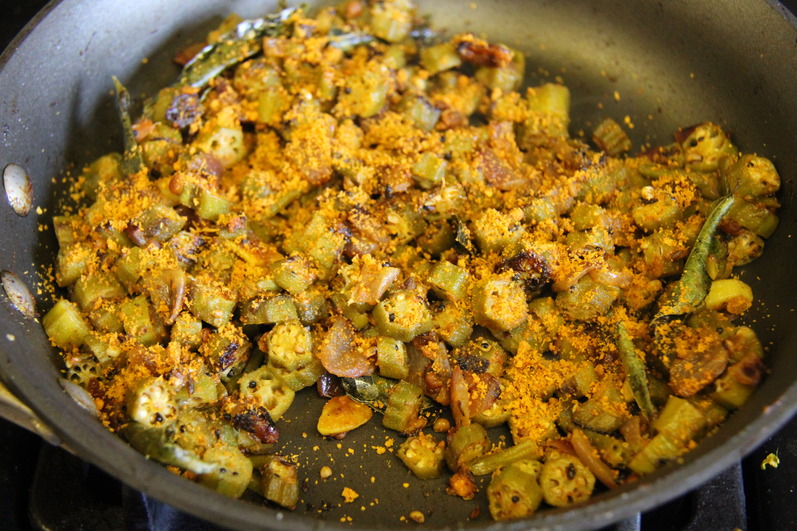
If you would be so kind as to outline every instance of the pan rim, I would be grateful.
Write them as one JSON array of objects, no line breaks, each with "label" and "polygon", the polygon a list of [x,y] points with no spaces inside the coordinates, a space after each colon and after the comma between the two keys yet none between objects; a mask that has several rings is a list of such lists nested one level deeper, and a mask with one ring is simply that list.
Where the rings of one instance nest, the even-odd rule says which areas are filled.
[{"label": "pan rim", "polygon": [[[0,352],[1,373],[10,374],[8,382],[42,418],[50,418],[53,430],[84,458],[119,477],[133,475],[133,482],[124,481],[174,506],[223,525],[238,524],[238,520],[227,520],[213,505],[245,517],[246,522],[239,522],[247,527],[265,525],[274,529],[295,529],[297,525],[309,529],[317,527],[340,529],[352,527],[329,521],[322,521],[283,511],[270,511],[249,503],[244,510],[239,501],[229,499],[176,477],[157,464],[147,460],[96,423],[97,430],[92,430],[91,435],[100,435],[106,441],[116,441],[119,445],[108,443],[113,452],[97,456],[73,423],[85,419],[85,413],[72,403],[65,411],[53,395],[41,395],[39,383],[7,369],[25,352],[9,353],[3,348]],[[797,403],[797,386],[791,386],[755,420],[721,444],[703,453],[699,452],[685,464],[647,477],[620,494],[597,499],[580,508],[563,511],[547,511],[531,519],[512,523],[477,525],[472,528],[528,529],[530,525],[540,524],[539,529],[575,529],[589,519],[589,527],[598,527],[667,501],[698,485],[750,451],[768,435],[783,425],[795,413],[793,404]],[[46,5],[0,55],[0,75],[10,57],[43,20],[60,5],[71,0],[54,0]],[[118,445],[129,450],[123,457],[137,456],[140,465],[146,462],[144,475],[136,474],[108,457],[117,456]],[[175,495],[174,487],[189,488],[190,497]],[[215,504],[203,504],[204,494],[210,494]],[[795,28],[795,20],[792,16],[788,21]],[[185,503],[186,498],[196,500],[196,503]],[[649,491],[657,494],[653,503]],[[781,4],[765,1],[772,6]],[[151,478],[155,480],[152,484],[146,484]]]}]

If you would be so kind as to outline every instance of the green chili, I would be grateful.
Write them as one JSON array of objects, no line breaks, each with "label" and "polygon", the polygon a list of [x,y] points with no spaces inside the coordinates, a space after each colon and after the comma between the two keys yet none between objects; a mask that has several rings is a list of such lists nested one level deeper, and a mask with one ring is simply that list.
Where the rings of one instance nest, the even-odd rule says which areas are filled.
[{"label": "green chili", "polygon": [[655,330],[660,324],[670,318],[690,313],[698,307],[708,292],[711,283],[711,279],[706,270],[707,259],[709,255],[714,235],[721,220],[734,204],[734,196],[730,195],[719,201],[704,223],[698,235],[696,242],[687,259],[681,278],[672,285],[671,291],[659,300],[659,309],[651,323]]}]

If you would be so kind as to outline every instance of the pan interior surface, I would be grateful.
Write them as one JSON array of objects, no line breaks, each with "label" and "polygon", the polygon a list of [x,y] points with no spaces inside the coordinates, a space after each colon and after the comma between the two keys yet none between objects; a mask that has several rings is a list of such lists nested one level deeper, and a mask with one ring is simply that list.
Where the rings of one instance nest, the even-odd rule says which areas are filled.
[{"label": "pan interior surface", "polygon": [[[59,362],[38,322],[26,319],[7,303],[0,305],[0,370],[8,383],[75,452],[131,485],[175,506],[222,525],[239,528],[310,529],[320,527],[391,528],[401,526],[411,510],[423,511],[429,527],[467,526],[524,529],[531,527],[576,529],[603,525],[671,498],[720,472],[788,419],[797,404],[797,385],[791,357],[796,343],[794,233],[793,176],[797,170],[797,88],[797,60],[794,23],[766,2],[636,2],[631,10],[626,1],[483,1],[467,3],[450,0],[421,3],[421,12],[430,14],[435,26],[452,31],[473,31],[526,52],[528,85],[557,79],[569,86],[573,97],[571,135],[586,135],[604,116],[631,124],[635,148],[669,143],[676,128],[710,120],[730,130],[737,145],[773,159],[782,177],[780,225],[762,258],[744,270],[740,278],[752,285],[758,302],[749,318],[768,347],[767,364],[772,372],[752,399],[678,466],[669,467],[635,484],[598,496],[580,508],[544,512],[531,521],[491,525],[485,501],[466,502],[445,494],[445,481],[418,481],[390,452],[402,439],[371,424],[339,442],[322,439],[314,428],[322,402],[306,390],[283,426],[285,454],[298,454],[301,474],[305,476],[304,506],[293,513],[264,509],[258,504],[228,499],[177,477],[139,455],[98,423],[67,396],[57,382]],[[80,165],[122,145],[110,88],[113,74],[123,80],[134,95],[150,95],[177,75],[171,56],[218,23],[230,11],[249,18],[275,10],[275,2],[244,1],[138,2],[66,0],[52,4],[5,52],[0,72],[0,165],[17,164],[26,168],[33,180],[35,204],[42,213],[19,217],[6,204],[0,211],[5,229],[0,237],[0,269],[17,273],[36,292],[41,279],[29,264],[52,264],[55,244],[50,230],[40,230],[57,210],[57,197],[64,197],[59,177],[70,164]],[[317,479],[320,466],[331,466],[334,475],[325,481]],[[346,486],[360,495],[347,504],[341,493]],[[46,295],[40,295],[38,311],[41,315],[48,306]]]}]

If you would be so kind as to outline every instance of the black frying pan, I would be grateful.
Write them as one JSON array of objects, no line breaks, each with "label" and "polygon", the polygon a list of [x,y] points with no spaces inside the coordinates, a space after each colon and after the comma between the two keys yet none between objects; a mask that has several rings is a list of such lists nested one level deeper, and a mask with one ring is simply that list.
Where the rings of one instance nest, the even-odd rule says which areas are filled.
[{"label": "black frying pan", "polygon": [[[795,310],[797,268],[793,177],[797,171],[797,32],[794,18],[781,6],[763,1],[649,1],[605,0],[595,2],[479,0],[473,3],[448,0],[423,3],[422,11],[432,13],[438,26],[479,31],[527,52],[528,82],[534,84],[560,75],[573,92],[573,132],[589,131],[600,117],[631,118],[635,143],[668,143],[675,128],[707,120],[723,124],[742,148],[772,158],[783,177],[781,227],[768,243],[765,256],[742,273],[761,303],[751,317],[769,350],[767,362],[772,372],[752,399],[678,466],[669,466],[635,484],[596,497],[586,505],[566,511],[546,511],[530,521],[501,524],[465,521],[475,505],[443,494],[444,483],[415,481],[389,452],[381,455],[372,447],[384,446],[386,435],[380,429],[353,432],[337,449],[336,443],[322,440],[313,429],[322,402],[305,392],[284,432],[288,451],[301,454],[302,472],[311,478],[303,497],[312,510],[289,513],[263,507],[259,502],[231,500],[175,476],[146,459],[98,424],[64,392],[58,381],[57,358],[37,322],[23,316],[5,297],[0,305],[0,370],[8,386],[40,418],[40,432],[135,488],[206,519],[231,527],[290,529],[399,527],[399,517],[416,508],[426,513],[429,527],[464,525],[505,529],[598,527],[663,502],[705,481],[745,454],[788,419],[797,406],[797,368],[792,360],[797,346],[797,314]],[[135,94],[149,94],[174,78],[176,71],[169,60],[172,53],[218,22],[230,10],[252,17],[274,9],[273,2],[245,0],[164,1],[66,0],[50,4],[7,49],[0,61],[0,167],[15,164],[26,170],[32,181],[35,210],[21,217],[5,204],[0,205],[0,270],[14,272],[35,294],[41,266],[53,261],[54,237],[38,225],[49,223],[61,185],[51,180],[72,163],[82,164],[102,153],[119,149],[121,142],[110,91],[112,74],[121,78]],[[324,463],[332,466],[336,479],[316,486],[315,473]],[[342,504],[341,491],[347,485],[361,494],[354,504]],[[39,314],[48,307],[46,297],[38,296]],[[340,517],[352,515],[353,524],[340,524]],[[317,511],[326,502],[330,510]]]}]

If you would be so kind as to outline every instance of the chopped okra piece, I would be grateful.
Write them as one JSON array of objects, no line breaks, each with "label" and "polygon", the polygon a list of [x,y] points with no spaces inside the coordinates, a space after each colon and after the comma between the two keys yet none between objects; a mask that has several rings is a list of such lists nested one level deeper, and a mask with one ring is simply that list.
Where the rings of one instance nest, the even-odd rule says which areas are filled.
[{"label": "chopped okra piece", "polygon": [[211,123],[206,124],[199,133],[193,143],[198,149],[218,159],[226,168],[241,160],[247,153],[243,132],[240,126],[234,127],[224,127]]},{"label": "chopped okra piece", "polygon": [[122,350],[121,346],[116,338],[112,336],[95,334],[90,334],[84,338],[84,343],[87,348],[96,359],[100,366],[108,366],[111,362],[122,354]]},{"label": "chopped okra piece", "polygon": [[180,343],[189,348],[197,348],[201,343],[202,321],[195,317],[190,312],[181,312],[176,319],[171,329],[171,339]]},{"label": "chopped okra piece", "polygon": [[432,329],[433,325],[432,315],[425,301],[418,295],[411,291],[398,291],[378,304],[373,311],[373,316],[377,327],[383,334],[405,342],[411,341],[416,336]]},{"label": "chopped okra piece", "polygon": [[74,286],[73,297],[83,311],[85,311],[93,309],[100,304],[103,299],[117,299],[126,296],[125,290],[112,274],[104,272],[100,272],[93,275],[85,275],[78,279]]},{"label": "chopped okra piece", "polygon": [[504,467],[491,480],[487,490],[490,514],[495,521],[513,520],[528,517],[534,514],[542,501],[543,495],[542,489],[539,484],[539,477],[542,466],[537,460],[521,460]]},{"label": "chopped okra piece", "polygon": [[[652,233],[663,227],[670,228],[682,219],[683,215],[683,210],[675,198],[667,194],[663,194],[660,196],[654,196],[650,200],[635,207],[632,211],[632,215],[636,224],[648,233]],[[643,188],[641,193],[644,195],[647,190]]]},{"label": "chopped okra piece", "polygon": [[362,330],[368,327],[370,323],[369,315],[367,309],[363,309],[361,304],[352,304],[347,301],[352,300],[346,296],[343,292],[333,293],[330,299],[337,310],[352,323],[357,330]]},{"label": "chopped okra piece", "polygon": [[199,369],[195,371],[192,377],[193,384],[190,388],[186,386],[177,391],[175,398],[176,402],[181,406],[190,405],[205,405],[214,403],[219,399],[220,389],[224,389],[217,374],[208,369],[206,365],[202,365]]},{"label": "chopped okra piece", "polygon": [[412,3],[406,0],[388,0],[374,4],[371,10],[370,26],[374,35],[390,43],[398,43],[406,39],[412,27],[412,21],[414,14],[414,7]]},{"label": "chopped okra piece", "polygon": [[519,442],[515,445],[486,454],[471,461],[468,465],[472,473],[477,476],[482,475],[489,474],[503,467],[512,466],[515,462],[531,459],[535,459],[540,456],[541,452],[535,441],[528,439]]},{"label": "chopped okra piece", "polygon": [[53,343],[60,348],[64,350],[69,350],[73,348],[78,347],[84,343],[85,339],[90,334],[90,329],[77,308],[73,303],[65,299],[61,299],[44,316],[42,321],[45,332]]},{"label": "chopped okra piece", "polygon": [[670,396],[665,406],[653,423],[653,427],[660,433],[676,436],[680,440],[687,441],[705,427],[705,419],[701,413],[690,403],[686,400],[674,396]]},{"label": "chopped okra piece", "polygon": [[505,273],[500,275],[490,276],[478,283],[474,290],[472,303],[475,322],[493,330],[507,331],[516,328],[522,324],[528,316],[528,307],[526,301],[526,296],[522,285],[514,280],[511,273]]},{"label": "chopped okra piece", "polygon": [[401,444],[396,455],[413,474],[420,479],[431,479],[439,477],[442,471],[444,463],[444,449],[445,445],[443,441],[436,441],[431,435],[421,432],[417,436],[410,437]]},{"label": "chopped okra piece", "polygon": [[288,509],[294,509],[298,503],[299,497],[299,485],[297,465],[290,462],[284,457],[274,455],[260,469],[262,481],[262,492],[264,497],[268,500]]},{"label": "chopped okra piece", "polygon": [[162,322],[152,307],[148,298],[144,295],[140,295],[132,299],[129,299],[122,303],[119,308],[121,319],[124,326],[125,333],[135,338],[137,341],[146,346],[150,346],[158,343],[165,337],[167,332]]},{"label": "chopped okra piece", "polygon": [[709,396],[721,406],[731,409],[739,408],[749,399],[761,378],[763,370],[763,365],[759,357],[754,354],[749,354],[736,363],[727,368],[726,373],[718,378],[714,384],[715,389]]},{"label": "chopped okra piece", "polygon": [[486,209],[473,221],[473,229],[477,244],[483,252],[501,252],[508,248],[512,249],[520,240],[524,232],[523,228],[519,224],[519,218],[512,213],[502,213],[495,209]]},{"label": "chopped okra piece", "polygon": [[200,218],[212,221],[218,220],[220,216],[230,211],[230,203],[226,198],[211,190],[204,186],[195,185],[192,183],[186,183],[180,196],[180,203],[188,207],[193,209]]},{"label": "chopped okra piece", "polygon": [[422,66],[432,74],[458,67],[463,63],[457,51],[456,44],[452,41],[447,42],[425,48],[420,53]]},{"label": "chopped okra piece", "polygon": [[460,426],[450,438],[445,451],[445,457],[448,467],[452,472],[456,472],[463,466],[467,466],[474,460],[485,454],[490,448],[491,444],[486,431],[484,427],[479,424],[474,423]]},{"label": "chopped okra piece", "polygon": [[154,240],[160,242],[166,242],[179,232],[186,224],[187,218],[181,216],[171,207],[164,205],[154,205],[139,216],[138,224],[144,235],[149,240]]},{"label": "chopped okra piece", "polygon": [[585,276],[567,291],[559,292],[556,297],[556,306],[567,316],[573,319],[588,321],[606,313],[611,305],[621,293],[619,288],[601,283],[594,280],[589,276]]},{"label": "chopped okra piece", "polygon": [[780,189],[781,179],[771,160],[755,155],[743,155],[727,169],[723,172],[727,177],[728,190],[743,199],[749,200],[753,198],[770,196],[775,194]]},{"label": "chopped okra piece", "polygon": [[171,175],[174,170],[174,164],[176,160],[177,151],[174,146],[182,144],[182,136],[179,130],[164,123],[155,123],[151,132],[139,144],[141,155],[145,166],[160,175]]},{"label": "chopped okra piece", "polygon": [[230,446],[214,447],[207,450],[202,457],[204,461],[215,465],[214,470],[200,476],[199,482],[204,485],[213,489],[220,493],[233,498],[239,498],[246,490],[252,477],[253,467],[251,462],[238,448]]},{"label": "chopped okra piece", "polygon": [[425,426],[425,419],[419,418],[424,402],[423,392],[421,388],[401,379],[390,391],[388,398],[387,406],[384,411],[382,422],[383,426],[404,433],[410,433]]},{"label": "chopped okra piece", "polygon": [[770,205],[769,202],[775,202],[774,198],[769,198],[773,200],[768,202],[764,199],[753,201],[737,200],[736,203],[727,214],[727,218],[737,223],[742,227],[751,231],[762,238],[768,238],[773,234],[779,223],[779,218],[773,211],[776,205]]},{"label": "chopped okra piece", "polygon": [[324,371],[321,361],[313,355],[313,342],[310,330],[297,321],[291,320],[278,323],[270,332],[262,337],[259,344],[268,354],[268,365],[277,376],[293,391],[297,391],[315,383]]},{"label": "chopped okra piece", "polygon": [[162,428],[151,428],[132,421],[123,428],[122,433],[129,443],[136,449],[145,455],[162,463],[179,467],[197,474],[211,473],[216,469],[215,465],[201,459],[195,451],[183,447],[170,440],[167,436],[167,431]]},{"label": "chopped okra piece", "polygon": [[402,100],[400,106],[405,116],[409,117],[417,127],[426,131],[431,131],[440,118],[441,110],[435,107],[427,98],[422,95],[417,95],[408,93]]},{"label": "chopped okra piece", "polygon": [[279,322],[274,328],[261,339],[261,348],[265,347],[268,353],[268,362],[291,371],[299,369],[307,365],[313,358],[313,342],[310,330],[295,320]]},{"label": "chopped okra piece", "polygon": [[490,429],[501,425],[507,423],[511,415],[510,405],[508,400],[504,399],[500,397],[488,408],[473,416],[471,420],[474,422],[479,424],[488,429]]},{"label": "chopped okra piece", "polygon": [[128,290],[132,291],[146,272],[155,262],[148,252],[138,247],[132,247],[127,249],[117,261],[115,267],[115,274],[120,281]]},{"label": "chopped okra piece", "polygon": [[292,237],[287,240],[284,245],[285,249],[288,253],[301,252],[313,260],[318,269],[319,277],[325,280],[337,263],[346,243],[345,237],[333,228],[334,220],[320,212],[315,212],[307,225],[303,228],[292,233]]},{"label": "chopped okra piece", "polygon": [[412,167],[412,176],[422,188],[429,189],[441,183],[445,175],[447,163],[444,159],[436,155],[429,153],[424,153]]},{"label": "chopped okra piece", "polygon": [[249,358],[251,348],[251,344],[245,334],[237,327],[231,324],[227,324],[215,331],[201,344],[199,351],[205,358],[211,368],[221,375],[223,381],[227,379],[237,379],[242,369],[246,364]]},{"label": "chopped okra piece", "polygon": [[[121,179],[122,175],[120,168],[121,156],[118,152],[101,156],[84,169],[80,177],[83,178],[82,189],[90,199],[96,200],[100,183],[106,186],[115,181]],[[58,241],[63,246],[65,243]]]},{"label": "chopped okra piece", "polygon": [[725,131],[717,125],[710,123],[704,123],[690,128],[679,130],[675,137],[682,147],[685,166],[696,171],[708,172],[716,170],[722,159],[735,156],[738,152]]},{"label": "chopped okra piece", "polygon": [[299,319],[296,308],[290,296],[284,295],[278,295],[269,298],[252,300],[247,302],[243,307],[241,311],[241,321],[245,324],[270,324]]},{"label": "chopped okra piece", "polygon": [[438,257],[456,245],[456,235],[453,229],[447,220],[435,220],[430,222],[425,232],[417,238],[417,242],[420,248],[426,253],[434,257]]},{"label": "chopped okra piece", "polygon": [[369,118],[379,113],[384,107],[387,102],[387,97],[393,84],[391,71],[384,65],[372,60],[359,70],[357,74],[349,79],[349,91],[345,91],[339,96],[337,107],[348,116],[358,116],[362,118]]},{"label": "chopped okra piece", "polygon": [[177,410],[174,389],[161,377],[150,377],[139,383],[127,402],[127,411],[131,419],[143,425],[150,427],[162,427],[173,423],[177,416]]},{"label": "chopped okra piece", "polygon": [[304,291],[316,280],[317,276],[312,265],[305,260],[297,256],[286,258],[272,264],[271,269],[274,282],[288,292],[295,295]]},{"label": "chopped okra piece", "polygon": [[436,264],[428,277],[427,281],[438,294],[452,300],[462,300],[465,296],[467,292],[467,286],[469,275],[466,269],[460,267],[447,261],[441,261]]},{"label": "chopped okra piece", "polygon": [[468,360],[473,359],[475,363],[479,365],[479,372],[487,373],[499,378],[503,375],[507,358],[507,352],[495,341],[485,336],[475,338],[457,353],[456,359],[468,364]]},{"label": "chopped okra piece", "polygon": [[58,286],[65,287],[72,285],[87,270],[89,261],[96,255],[89,247],[82,243],[76,243],[67,247],[63,247],[59,249],[56,259],[56,264],[55,275]]},{"label": "chopped okra piece", "polygon": [[391,337],[379,336],[376,341],[377,359],[376,363],[380,374],[385,377],[399,380],[403,380],[407,378],[409,374],[409,361],[405,344],[399,340],[395,339]]},{"label": "chopped okra piece", "polygon": [[188,295],[188,307],[190,312],[199,319],[213,326],[218,328],[229,322],[232,316],[236,303],[235,295],[227,288],[207,278],[195,277],[189,280]]},{"label": "chopped okra piece", "polygon": [[276,126],[282,122],[284,113],[290,109],[291,103],[293,98],[286,90],[281,87],[270,87],[259,94],[257,104],[257,121],[270,126]]},{"label": "chopped okra piece", "polygon": [[627,134],[617,122],[610,118],[606,118],[599,123],[597,127],[593,130],[592,139],[598,148],[612,156],[616,156],[621,154],[630,150],[632,145],[630,139]]},{"label": "chopped okra piece", "polygon": [[77,228],[81,223],[79,216],[53,216],[53,228],[58,242],[59,248],[66,248],[76,243],[79,235]]},{"label": "chopped okra piece", "polygon": [[689,444],[706,426],[706,419],[703,414],[688,401],[674,396],[670,396],[667,403],[653,424],[658,433],[629,461],[629,469],[641,474],[653,472],[665,463],[678,457],[686,452]]},{"label": "chopped okra piece", "polygon": [[477,69],[475,75],[476,79],[491,89],[498,89],[507,92],[518,89],[522,84],[525,72],[525,56],[521,51],[511,50],[512,54],[511,62],[505,66],[483,66]]},{"label": "chopped okra piece", "polygon": [[471,337],[473,330],[473,326],[472,317],[468,308],[458,304],[448,303],[441,307],[436,307],[433,319],[434,323],[434,329],[445,342],[454,347],[459,347],[465,344]]},{"label": "chopped okra piece", "polygon": [[559,508],[587,500],[591,496],[595,483],[595,477],[589,469],[575,456],[567,454],[560,454],[546,458],[541,471],[539,480],[544,500],[549,504]]},{"label": "chopped okra piece", "polygon": [[329,315],[329,305],[327,299],[321,291],[311,288],[294,296],[293,300],[297,313],[299,319],[303,324],[308,325],[315,323],[323,319]]},{"label": "chopped okra piece", "polygon": [[610,382],[602,382],[597,389],[592,391],[590,398],[585,402],[580,404],[573,412],[573,420],[578,425],[592,430],[604,433],[610,433],[616,430],[626,420],[628,413],[619,388]]},{"label": "chopped okra piece", "polygon": [[263,366],[257,370],[244,374],[239,381],[239,385],[241,396],[251,398],[268,411],[273,421],[279,420],[294,400],[295,392],[284,383],[269,366]]},{"label": "chopped okra piece", "polygon": [[529,145],[536,145],[540,139],[548,135],[556,137],[567,137],[570,120],[570,92],[567,87],[559,84],[546,83],[540,86],[528,88],[526,97],[529,109],[532,113],[530,118],[524,122],[521,143]]}]

